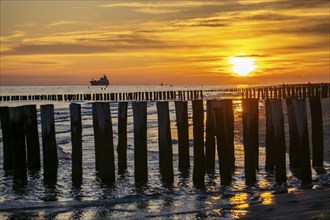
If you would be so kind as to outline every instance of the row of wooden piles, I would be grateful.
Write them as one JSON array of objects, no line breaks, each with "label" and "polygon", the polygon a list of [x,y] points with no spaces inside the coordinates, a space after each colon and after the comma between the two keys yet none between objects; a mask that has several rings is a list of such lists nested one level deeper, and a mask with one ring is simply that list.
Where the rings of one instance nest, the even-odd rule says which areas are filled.
[{"label": "row of wooden piles", "polygon": [[[234,127],[234,120],[232,100],[228,99],[206,101],[206,126],[204,139],[204,107],[203,100],[192,100],[193,138],[193,183],[198,186],[203,186],[205,173],[215,173],[215,156],[217,150],[220,172],[221,185],[230,185],[235,168]],[[36,105],[16,107],[0,107],[1,125],[3,137],[4,154],[3,169],[8,170],[13,170],[14,181],[27,182],[27,169],[40,169],[40,156]],[[299,177],[304,185],[310,185],[312,181],[307,122],[307,108],[306,99],[286,98],[290,138],[289,154],[290,168],[299,170]],[[284,126],[284,119],[281,99],[267,99],[265,103],[266,121],[266,159],[265,170],[270,171],[275,171],[275,179],[278,184],[286,183],[287,171]],[[104,183],[113,183],[115,179],[115,163],[112,121],[108,102],[93,102],[92,108],[95,148],[96,170],[99,177]],[[247,186],[254,186],[257,182],[259,142],[258,115],[259,99],[242,99],[244,159],[245,181]],[[53,105],[40,105],[44,183],[49,184],[55,184],[57,180],[58,159]],[[139,184],[148,182],[147,145],[147,101],[132,102],[134,130],[134,168],[135,182]],[[156,104],[158,119],[159,165],[163,183],[170,184],[174,182],[172,144],[169,111],[169,102],[159,100]],[[80,185],[83,179],[82,172],[83,165],[82,150],[82,131],[81,108],[80,104],[70,103],[72,155],[72,177],[73,185]],[[181,172],[187,172],[190,168],[189,141],[188,132],[188,101],[175,101],[176,118],[178,137],[178,167]],[[319,96],[314,96],[309,99],[312,123],[312,137],[313,167],[323,167],[323,130],[321,101]],[[119,172],[125,171],[127,167],[127,114],[128,102],[118,102],[118,124],[117,167]]]},{"label": "row of wooden piles", "polygon": [[148,101],[157,100],[188,100],[203,99],[203,90],[191,90],[189,91],[167,91],[145,92],[140,92],[118,93],[100,93],[78,94],[63,94],[41,95],[28,95],[0,96],[0,101],[137,101],[144,100]]},{"label": "row of wooden piles", "polygon": [[324,98],[330,97],[329,83],[323,83],[321,84],[308,84],[290,85],[270,86],[251,88],[236,88],[205,90],[175,91],[158,91],[150,92],[106,93],[107,92],[100,93],[78,94],[69,94],[29,95],[11,95],[0,96],[0,101],[139,101],[144,100],[148,101],[175,100],[188,100],[203,99],[203,92],[220,92],[241,93],[243,98],[256,98],[264,100],[268,98],[280,98],[284,99],[290,97],[297,97],[301,99],[313,96],[320,96]]},{"label": "row of wooden piles", "polygon": [[320,96],[321,98],[325,98],[330,97],[330,93],[329,84],[325,83],[320,84],[314,84],[292,85],[287,85],[283,84],[282,86],[269,86],[265,87],[247,88],[241,90],[241,94],[242,98],[256,98],[264,100],[270,98],[280,99],[284,99],[292,97],[296,97],[300,99],[305,99],[314,96]]}]

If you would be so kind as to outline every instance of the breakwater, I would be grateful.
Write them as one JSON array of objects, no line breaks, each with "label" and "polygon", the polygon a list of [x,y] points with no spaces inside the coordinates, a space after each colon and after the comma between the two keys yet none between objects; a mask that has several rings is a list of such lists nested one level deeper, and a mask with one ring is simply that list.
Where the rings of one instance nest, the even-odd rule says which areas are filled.
[{"label": "breakwater", "polygon": [[[14,182],[28,182],[27,170],[41,169],[40,155],[39,132],[42,137],[43,180],[46,184],[55,185],[57,180],[58,155],[57,148],[53,105],[40,105],[41,132],[38,131],[37,118],[37,110],[35,105],[13,107],[0,107],[1,126],[3,137],[3,169],[13,171]],[[134,177],[136,184],[144,184],[148,182],[147,134],[147,101],[134,101],[132,102],[120,102],[118,106],[118,137],[117,156],[115,156],[115,148],[113,140],[113,128],[109,102],[92,102],[92,108],[95,155],[95,169],[101,181],[106,184],[112,184],[115,180],[117,162],[117,171],[121,172],[127,170],[127,106],[131,105],[133,110],[134,138]],[[193,157],[192,180],[195,185],[201,186],[205,185],[205,174],[215,171],[215,157],[217,152],[218,156],[221,185],[231,185],[235,163],[233,108],[231,99],[215,100],[206,100],[206,106],[200,96],[191,102],[192,107],[193,145]],[[321,97],[315,94],[309,97],[309,105],[312,122],[312,130],[308,131],[307,126],[307,107],[306,100],[290,96],[285,99],[288,114],[290,143],[289,149],[289,167],[300,170],[299,177],[303,186],[311,186],[312,182],[311,173],[311,166],[323,168],[323,133]],[[280,185],[286,182],[286,167],[285,138],[284,129],[283,100],[278,98],[268,98],[265,103],[266,133],[266,170],[275,172],[275,182]],[[257,184],[258,158],[258,98],[242,98],[242,106],[245,184],[249,186]],[[159,169],[163,183],[172,184],[174,177],[172,146],[169,115],[168,101],[157,101],[157,105],[159,160]],[[82,133],[81,106],[77,103],[70,103],[71,140],[72,146],[72,183],[77,186],[83,182]],[[178,135],[179,161],[179,168],[182,172],[190,170],[190,163],[188,131],[188,101],[176,100],[175,105],[176,122]],[[312,133],[312,158],[309,153],[308,132]],[[206,112],[206,126],[204,127],[204,112]]]},{"label": "breakwater", "polygon": [[219,89],[187,90],[175,91],[129,92],[108,92],[105,87],[102,92],[84,93],[77,94],[72,93],[68,94],[51,94],[7,95],[0,95],[0,102],[15,101],[138,101],[143,100],[150,101],[173,100],[186,100],[203,99],[203,92],[235,93],[240,94],[242,98],[256,98],[260,99],[275,98],[284,98],[290,97],[307,98],[311,96],[320,96],[324,98],[330,97],[330,87],[329,83],[312,83],[307,84],[294,84],[286,85],[288,84],[279,85],[250,87],[246,88],[231,88]]}]

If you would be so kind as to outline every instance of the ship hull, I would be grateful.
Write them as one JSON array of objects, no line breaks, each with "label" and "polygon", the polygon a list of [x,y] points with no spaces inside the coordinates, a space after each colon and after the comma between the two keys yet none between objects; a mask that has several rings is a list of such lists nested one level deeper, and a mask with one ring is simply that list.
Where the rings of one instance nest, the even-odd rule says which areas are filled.
[{"label": "ship hull", "polygon": [[91,86],[108,86],[109,84],[110,83],[106,83],[97,81],[90,81]]}]

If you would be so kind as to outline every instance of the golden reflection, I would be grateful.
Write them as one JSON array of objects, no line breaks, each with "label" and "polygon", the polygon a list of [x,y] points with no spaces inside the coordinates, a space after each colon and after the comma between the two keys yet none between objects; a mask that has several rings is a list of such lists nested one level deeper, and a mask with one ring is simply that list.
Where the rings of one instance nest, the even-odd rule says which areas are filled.
[{"label": "golden reflection", "polygon": [[248,198],[248,194],[246,193],[239,193],[230,198],[230,203],[236,206],[232,209],[232,213],[231,213],[233,218],[238,218],[246,215],[247,213],[247,209],[249,206],[247,199]]},{"label": "golden reflection", "polygon": [[271,192],[267,192],[260,194],[261,202],[262,205],[269,205],[273,204],[273,196]]}]

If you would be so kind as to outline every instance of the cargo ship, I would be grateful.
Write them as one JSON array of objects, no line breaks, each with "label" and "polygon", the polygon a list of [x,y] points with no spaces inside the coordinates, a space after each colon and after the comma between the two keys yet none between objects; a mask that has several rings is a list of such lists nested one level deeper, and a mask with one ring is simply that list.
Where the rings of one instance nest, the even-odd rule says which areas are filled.
[{"label": "cargo ship", "polygon": [[91,86],[108,86],[110,84],[108,79],[106,75],[105,75],[98,80],[96,80],[92,79],[90,82]]}]

